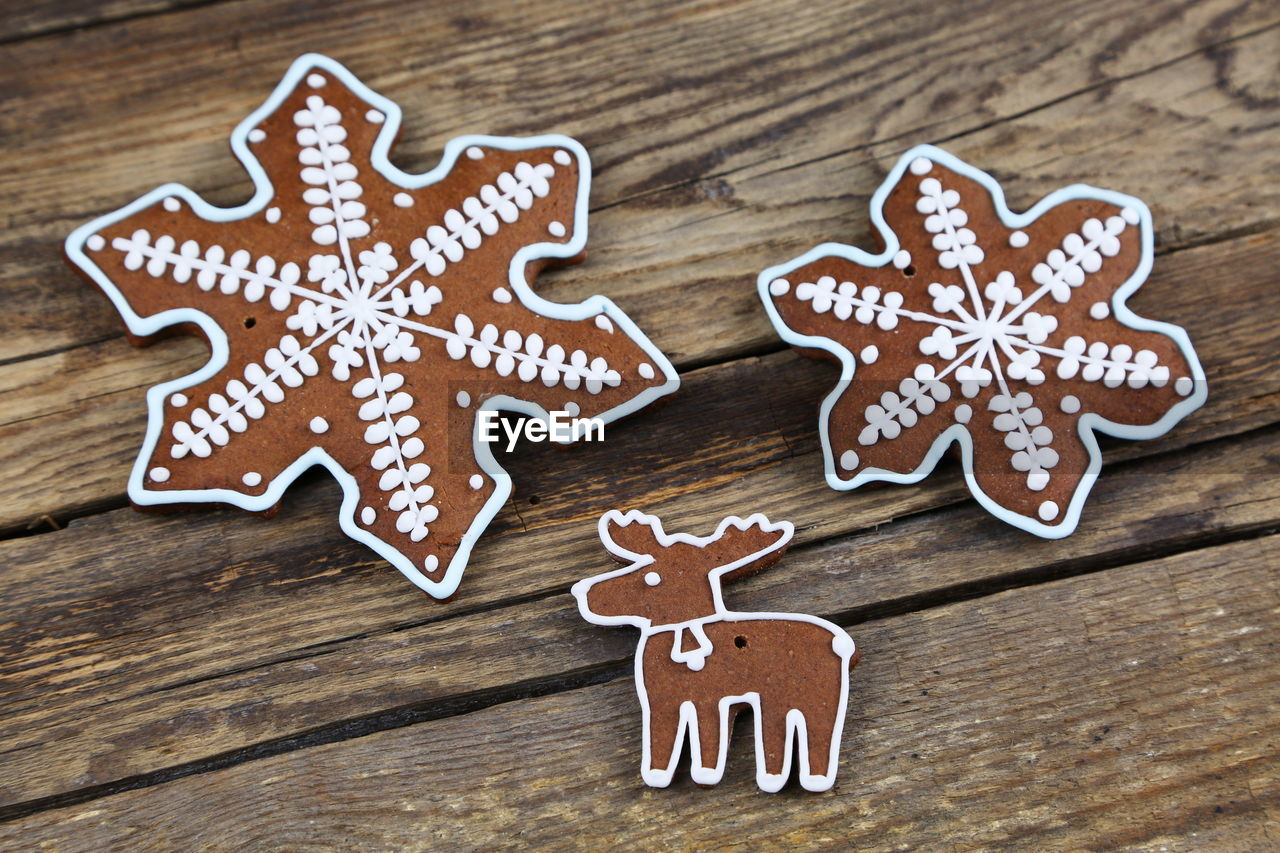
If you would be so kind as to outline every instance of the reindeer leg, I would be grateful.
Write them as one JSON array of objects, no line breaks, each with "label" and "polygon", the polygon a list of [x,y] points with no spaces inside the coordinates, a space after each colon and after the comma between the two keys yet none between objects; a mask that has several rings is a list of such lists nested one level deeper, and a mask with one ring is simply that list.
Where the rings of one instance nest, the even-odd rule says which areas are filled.
[{"label": "reindeer leg", "polygon": [[692,763],[691,774],[694,781],[700,785],[713,785],[718,783],[723,775],[724,739],[728,736],[722,724],[719,702],[714,700],[696,703],[698,754]]},{"label": "reindeer leg", "polygon": [[756,709],[757,783],[762,790],[773,792],[781,789],[787,778],[791,756],[791,742],[789,720],[789,714],[779,707],[763,711],[758,705]]},{"label": "reindeer leg", "polygon": [[648,708],[644,722],[645,754],[641,770],[644,781],[652,787],[667,787],[672,780],[684,738],[684,723],[681,704],[678,700],[648,696]]}]

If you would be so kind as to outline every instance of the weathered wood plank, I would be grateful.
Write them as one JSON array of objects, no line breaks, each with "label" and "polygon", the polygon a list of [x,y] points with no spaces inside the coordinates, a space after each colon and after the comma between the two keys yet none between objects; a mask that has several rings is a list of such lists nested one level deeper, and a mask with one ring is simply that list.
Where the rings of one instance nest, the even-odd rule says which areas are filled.
[{"label": "weathered wood plank", "polygon": [[[1273,107],[1257,95],[1275,89],[1275,30],[1223,44],[1275,21],[1271,4],[1216,0],[1174,13],[1164,5],[1144,4],[1119,17],[1106,2],[968,6],[962,20],[923,0],[887,12],[871,3],[810,5],[798,16],[785,4],[760,2],[680,7],[630,4],[624,19],[604,8],[573,11],[482,6],[462,17],[412,5],[395,28],[364,19],[358,5],[224,4],[0,48],[5,60],[28,70],[13,89],[0,128],[10,143],[10,177],[0,195],[7,218],[0,292],[13,309],[0,319],[0,361],[45,353],[120,333],[119,321],[102,300],[63,266],[57,248],[71,227],[139,195],[161,177],[188,182],[220,204],[238,201],[247,193],[243,171],[226,153],[225,134],[269,92],[290,55],[323,46],[406,107],[409,119],[400,163],[419,169],[433,165],[442,141],[463,131],[527,133],[555,129],[578,136],[593,151],[598,169],[595,204],[634,203],[596,214],[592,262],[548,291],[554,297],[602,290],[621,299],[665,288],[704,294],[687,316],[715,306],[727,334],[762,330],[754,309],[733,296],[757,270],[821,239],[866,236],[865,200],[883,174],[884,161],[910,143],[981,131],[959,151],[1005,174],[1041,179],[1013,191],[1033,195],[1083,178],[1134,192],[1154,201],[1162,242],[1201,238],[1280,219],[1277,191],[1252,176],[1274,167]],[[434,45],[429,68],[403,60],[425,43]],[[1007,126],[999,120],[1046,103],[1054,105]],[[713,340],[676,358],[722,351]],[[686,69],[693,54],[701,60],[695,76]]]},{"label": "weathered wood plank", "polygon": [[116,23],[142,15],[157,14],[187,6],[210,2],[210,0],[105,0],[61,0],[55,3],[30,3],[17,0],[8,0],[0,4],[0,19],[4,20],[5,28],[0,37],[3,42],[17,41],[46,35],[67,29],[100,25],[108,22]]},{"label": "weathered wood plank", "polygon": [[[647,501],[731,483],[749,472],[784,461],[799,478],[817,478],[820,463],[808,456],[816,451],[816,409],[836,373],[832,367],[783,354],[694,371],[683,390],[660,408],[618,424],[603,445],[542,454],[523,447],[509,462],[516,484],[519,513],[524,524],[534,527],[589,515],[611,500]],[[18,465],[0,485],[0,530],[20,530],[46,514],[59,518],[125,502],[124,487],[146,424],[145,390],[150,384],[195,370],[206,358],[202,344],[189,340],[170,340],[141,351],[117,341],[91,345],[0,369],[0,441]],[[1209,405],[1163,441],[1191,441],[1272,421],[1280,384],[1270,355],[1280,349],[1280,331],[1269,318],[1280,315],[1280,299],[1272,272],[1280,262],[1280,230],[1162,256],[1151,279],[1131,303],[1137,312],[1184,325],[1190,332],[1212,381]],[[703,331],[686,325],[668,332],[660,320],[676,311],[648,316],[658,341],[690,346]],[[742,299],[757,302],[752,286],[742,283]],[[1230,298],[1207,300],[1220,287]],[[672,455],[671,446],[697,449]],[[1144,452],[1138,445],[1122,452]],[[296,489],[285,501],[298,500]]]},{"label": "weathered wood plank", "polygon": [[[588,631],[564,589],[607,564],[589,521],[557,535],[504,536],[494,544],[514,566],[508,579],[487,578],[490,593],[539,590],[543,598],[476,610],[474,601],[437,619],[434,606],[366,566],[345,570],[349,553],[328,554],[324,542],[301,563],[272,537],[248,538],[231,553],[218,525],[186,544],[158,536],[145,552],[155,564],[135,565],[127,535],[103,530],[91,539],[101,557],[75,571],[62,571],[54,559],[36,567],[23,562],[21,550],[0,555],[13,574],[0,589],[0,697],[0,751],[7,754],[0,776],[0,806],[112,781],[381,713],[434,714],[489,702],[514,686],[560,681],[599,667],[622,666],[633,638],[625,632]],[[1271,431],[1117,467],[1098,486],[1095,523],[1064,542],[1032,540],[992,520],[971,503],[910,517],[894,525],[796,550],[779,567],[735,586],[731,597],[745,609],[807,610],[838,618],[911,608],[930,597],[977,587],[1027,582],[1029,575],[1075,571],[1097,559],[1130,560],[1280,523],[1280,479],[1255,476],[1259,464],[1280,465],[1280,433]],[[670,518],[682,529],[709,528],[725,505],[695,499]],[[215,565],[196,569],[184,553],[215,553]],[[787,518],[788,497],[782,496],[760,507]]]},{"label": "weathered wood plank", "polygon": [[276,756],[36,815],[0,826],[8,843],[67,850],[190,845],[194,837],[214,848],[368,846],[384,849],[530,847],[595,848],[603,837],[618,847],[913,849],[1271,849],[1280,807],[1275,631],[1280,630],[1280,536],[1202,550],[860,625],[854,631],[865,656],[854,677],[837,787],[826,795],[786,794],[763,799],[754,784],[745,724],[733,743],[725,780],[715,789],[698,790],[682,777],[668,791],[645,789],[639,778],[639,722],[629,678]]}]

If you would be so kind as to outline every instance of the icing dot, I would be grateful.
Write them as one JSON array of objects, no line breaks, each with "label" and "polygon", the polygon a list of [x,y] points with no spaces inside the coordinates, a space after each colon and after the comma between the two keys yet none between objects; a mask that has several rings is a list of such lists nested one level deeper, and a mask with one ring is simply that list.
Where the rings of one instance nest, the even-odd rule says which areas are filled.
[{"label": "icing dot", "polygon": [[574,417],[580,414],[580,406],[575,402],[571,401],[564,404],[563,409],[569,416]]},{"label": "icing dot", "polygon": [[557,237],[564,237],[567,233],[565,225],[558,221],[552,221],[548,226],[548,230],[551,235]]},{"label": "icing dot", "polygon": [[1075,395],[1065,395],[1060,402],[1060,407],[1063,412],[1069,414],[1074,414],[1081,409],[1081,402]]},{"label": "icing dot", "polygon": [[1184,376],[1178,378],[1175,382],[1175,391],[1182,396],[1187,396],[1191,394],[1193,389],[1193,380],[1189,377]]},{"label": "icing dot", "polygon": [[1090,306],[1089,312],[1091,317],[1096,320],[1102,320],[1109,316],[1110,312],[1110,308],[1106,302],[1097,302]]},{"label": "icing dot", "polygon": [[569,165],[572,161],[571,155],[566,150],[557,150],[553,156],[554,161],[561,165]]},{"label": "icing dot", "polygon": [[840,466],[846,470],[853,470],[858,466],[859,460],[858,454],[853,450],[847,450],[840,455]]},{"label": "icing dot", "polygon": [[94,234],[87,239],[86,244],[89,249],[95,251],[101,250],[105,245],[105,239],[99,234]]},{"label": "icing dot", "polygon": [[926,158],[922,157],[917,157],[910,165],[911,172],[916,175],[922,175],[928,173],[932,167],[932,162]]},{"label": "icing dot", "polygon": [[892,262],[894,267],[898,269],[904,269],[911,264],[911,256],[909,252],[905,250],[899,250],[894,256]]},{"label": "icing dot", "polygon": [[248,134],[248,140],[252,143],[258,143],[262,141],[266,138],[266,132],[260,128],[253,128]]},{"label": "icing dot", "polygon": [[1015,248],[1021,248],[1026,246],[1029,242],[1029,237],[1024,231],[1016,230],[1009,235],[1009,245]]},{"label": "icing dot", "polygon": [[172,212],[178,211],[180,208],[180,203],[178,199],[174,197],[169,197],[164,199],[163,204],[165,210]]},{"label": "icing dot", "polygon": [[784,279],[776,279],[770,283],[769,290],[772,295],[777,296],[781,296],[787,293],[790,289],[790,285],[788,281]]},{"label": "icing dot", "polygon": [[376,519],[376,511],[370,506],[365,506],[361,512],[361,521],[366,525],[372,525]]},{"label": "icing dot", "polygon": [[385,120],[385,115],[379,110],[371,108],[365,113],[365,119],[369,122],[375,124],[382,124]]},{"label": "icing dot", "polygon": [[1059,510],[1057,503],[1050,500],[1046,500],[1039,505],[1038,512],[1039,517],[1045,521],[1050,521],[1057,517]]},{"label": "icing dot", "polygon": [[1047,487],[1050,477],[1047,471],[1041,469],[1030,472],[1027,476],[1027,487],[1034,491],[1040,491]]},{"label": "icing dot", "polygon": [[307,78],[307,82],[311,87],[316,88],[324,86],[327,81],[325,77],[320,74],[312,73]]},{"label": "icing dot", "polygon": [[972,407],[968,404],[961,404],[954,410],[954,417],[957,422],[961,424],[968,424],[972,416]]},{"label": "icing dot", "polygon": [[247,486],[254,487],[260,484],[262,480],[262,477],[260,473],[251,471],[244,474],[241,481]]},{"label": "icing dot", "polygon": [[155,482],[162,483],[168,480],[170,476],[170,470],[164,467],[157,466],[152,468],[149,473],[150,478]]},{"label": "icing dot", "polygon": [[281,219],[281,212],[279,208],[274,206],[267,209],[265,213],[265,217],[268,223],[275,224]]},{"label": "icing dot", "polygon": [[471,146],[466,149],[466,154],[470,159],[477,160],[482,158],[485,156],[485,152],[480,148],[476,146]]},{"label": "icing dot", "polygon": [[508,303],[512,301],[512,296],[509,290],[504,287],[498,287],[492,292],[492,297],[496,302],[503,303]]},{"label": "icing dot", "polygon": [[1130,225],[1136,225],[1140,221],[1140,217],[1138,211],[1131,207],[1124,207],[1120,214],[1124,221]]},{"label": "icing dot", "polygon": [[459,407],[466,408],[470,406],[471,402],[471,397],[467,391],[463,390],[458,392],[456,396],[456,402]]},{"label": "icing dot", "polygon": [[657,572],[651,571],[644,574],[644,582],[649,586],[657,586],[661,581],[661,577]]},{"label": "icing dot", "polygon": [[653,379],[655,375],[654,367],[647,362],[641,362],[638,366],[638,371],[641,377],[645,379]]},{"label": "icing dot", "polygon": [[411,207],[414,203],[413,197],[407,193],[403,192],[398,192],[393,196],[393,201],[396,206],[403,208]]},{"label": "icing dot", "polygon": [[470,487],[474,490],[478,490],[482,487],[484,482],[483,477],[479,474],[473,474],[469,480]]},{"label": "icing dot", "polygon": [[424,560],[424,567],[427,572],[435,572],[439,564],[438,558],[434,555],[428,555]]},{"label": "icing dot", "polygon": [[879,351],[877,346],[873,345],[869,345],[861,350],[859,357],[863,364],[871,364],[878,360],[879,356]]},{"label": "icing dot", "polygon": [[188,398],[185,394],[179,393],[175,393],[170,398],[170,402],[173,406],[178,407],[185,406],[188,402]]},{"label": "icing dot", "polygon": [[310,421],[309,427],[314,434],[322,434],[328,431],[329,427],[329,423],[324,418],[317,416]]},{"label": "icing dot", "polygon": [[594,322],[597,327],[610,333],[614,333],[614,326],[610,318],[603,314],[597,315]]}]

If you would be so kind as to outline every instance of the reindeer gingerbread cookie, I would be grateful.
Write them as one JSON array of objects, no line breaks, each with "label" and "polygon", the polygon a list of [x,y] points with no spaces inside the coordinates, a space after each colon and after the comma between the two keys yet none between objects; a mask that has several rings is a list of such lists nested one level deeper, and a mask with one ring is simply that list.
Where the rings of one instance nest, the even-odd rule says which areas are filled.
[{"label": "reindeer gingerbread cookie", "polygon": [[599,533],[608,552],[625,567],[578,582],[572,590],[584,618],[598,626],[633,625],[642,630],[635,661],[635,679],[643,716],[642,779],[652,787],[670,785],[686,738],[690,741],[691,777],[699,785],[715,785],[723,776],[730,732],[738,712],[746,705],[754,710],[757,783],[762,790],[776,792],[787,782],[794,750],[799,760],[799,783],[809,791],[825,791],[834,784],[848,692],[848,674],[859,658],[855,643],[843,629],[825,620],[804,614],[730,611],[723,602],[721,581],[746,576],[774,564],[784,552],[795,530],[789,522],[772,523],[762,514],[724,519],[710,537],[665,533],[658,518],[636,511],[610,511],[599,520]]}]

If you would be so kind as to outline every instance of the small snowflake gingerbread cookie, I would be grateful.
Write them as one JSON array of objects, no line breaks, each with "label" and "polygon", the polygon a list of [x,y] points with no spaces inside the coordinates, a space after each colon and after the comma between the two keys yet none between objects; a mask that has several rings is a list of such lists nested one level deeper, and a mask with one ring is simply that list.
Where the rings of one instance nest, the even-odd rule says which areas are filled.
[{"label": "small snowflake gingerbread cookie", "polygon": [[[454,593],[475,541],[510,493],[510,479],[494,459],[478,425],[499,408],[547,421],[553,411],[610,422],[672,392],[679,383],[671,364],[618,308],[602,296],[567,306],[535,296],[527,283],[545,265],[580,260],[585,244],[590,165],[583,146],[562,135],[516,138],[470,136],[451,140],[438,167],[426,174],[405,174],[387,160],[400,123],[399,106],[368,89],[333,59],[310,54],[297,59],[268,101],[234,131],[230,144],[256,184],[254,197],[239,208],[216,208],[179,184],[169,184],[75,231],[66,241],[68,259],[107,294],[139,343],[172,326],[200,332],[211,342],[212,361],[198,373],[149,389],[150,418],[143,448],[129,481],[129,495],[137,506],[223,502],[254,511],[270,510],[301,471],[319,463],[342,483],[341,526],[436,598]],[[551,440],[570,441],[583,431],[558,430]]]},{"label": "small snowflake gingerbread cookie", "polygon": [[802,788],[824,792],[834,784],[848,693],[848,677],[859,656],[853,640],[836,624],[805,614],[730,611],[724,604],[720,583],[765,569],[780,560],[794,532],[790,522],[771,523],[764,515],[725,518],[710,537],[665,533],[659,518],[636,511],[612,511],[600,518],[599,533],[606,550],[625,567],[578,582],[572,590],[584,619],[603,626],[633,625],[642,631],[634,662],[636,686],[642,709],[643,740],[642,777],[649,786],[668,787],[687,738],[693,781],[714,786],[723,777],[730,734],[738,712],[749,706],[754,712],[757,783],[762,790],[778,792],[787,781],[794,755]]},{"label": "small snowflake gingerbread cookie", "polygon": [[1007,522],[1043,537],[1058,538],[1072,533],[1101,463],[1095,431],[1133,440],[1160,436],[1206,399],[1204,374],[1183,329],[1135,316],[1124,303],[1151,271],[1153,238],[1150,212],[1137,198],[1078,184],[1053,193],[1023,214],[1010,212],[995,179],[935,147],[921,146],[906,152],[872,199],[872,217],[885,247],[878,255],[832,242],[760,275],[758,289],[773,324],[786,341],[813,357],[835,356],[842,364],[841,379],[821,407],[820,424],[827,482],[835,489],[851,489],[871,481],[914,482],[928,475],[949,445],[958,443],[969,488],[984,507]]}]

